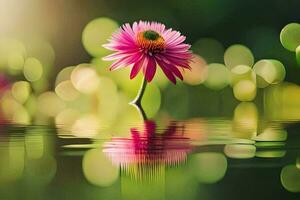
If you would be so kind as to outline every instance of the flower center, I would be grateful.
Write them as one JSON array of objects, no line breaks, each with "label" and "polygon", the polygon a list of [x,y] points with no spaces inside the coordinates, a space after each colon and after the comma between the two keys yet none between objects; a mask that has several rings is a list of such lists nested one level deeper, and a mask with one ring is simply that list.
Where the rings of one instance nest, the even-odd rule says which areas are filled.
[{"label": "flower center", "polygon": [[144,38],[150,40],[154,41],[158,38],[159,38],[160,35],[156,32],[151,30],[150,30],[143,32],[143,34]]},{"label": "flower center", "polygon": [[158,33],[156,31],[150,30],[146,30],[148,31],[145,31],[138,33],[137,38],[137,42],[140,47],[148,53],[153,54],[163,52],[165,49],[165,41],[163,37]]}]

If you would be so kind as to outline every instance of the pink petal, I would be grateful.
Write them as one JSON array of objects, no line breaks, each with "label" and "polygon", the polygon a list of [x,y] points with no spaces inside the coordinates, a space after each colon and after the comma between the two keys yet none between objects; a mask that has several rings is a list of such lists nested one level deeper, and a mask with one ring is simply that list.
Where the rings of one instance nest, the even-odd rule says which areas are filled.
[{"label": "pink petal", "polygon": [[190,69],[189,62],[189,60],[185,59],[177,58],[179,57],[174,57],[174,56],[170,54],[166,54],[166,55],[161,56],[163,61],[168,64],[172,64],[176,66],[179,66],[185,68]]},{"label": "pink petal", "polygon": [[171,72],[172,71],[179,79],[183,80],[183,77],[181,73],[176,66],[172,65],[167,65]]},{"label": "pink petal", "polygon": [[145,77],[148,82],[151,82],[155,74],[156,70],[156,63],[155,59],[151,58],[148,59],[148,64],[146,68],[146,70]]},{"label": "pink petal", "polygon": [[121,59],[128,56],[135,54],[136,54],[136,51],[134,50],[131,51],[123,52],[122,51],[115,53],[109,55],[102,58],[102,60],[107,61],[115,60],[117,59]]},{"label": "pink petal", "polygon": [[111,65],[110,70],[114,70],[118,69],[122,67],[125,67],[132,64],[137,62],[142,56],[142,54],[138,53],[134,54],[136,55],[131,55],[118,60]]},{"label": "pink petal", "polygon": [[164,62],[162,62],[158,60],[157,61],[160,67],[169,80],[173,83],[176,84],[176,79],[172,72],[169,70],[168,69],[165,65]]},{"label": "pink petal", "polygon": [[144,62],[145,57],[143,57],[145,56],[141,57],[141,59],[136,62],[133,66],[131,70],[130,76],[130,80],[131,79],[135,78],[140,70],[141,70],[143,62]]}]

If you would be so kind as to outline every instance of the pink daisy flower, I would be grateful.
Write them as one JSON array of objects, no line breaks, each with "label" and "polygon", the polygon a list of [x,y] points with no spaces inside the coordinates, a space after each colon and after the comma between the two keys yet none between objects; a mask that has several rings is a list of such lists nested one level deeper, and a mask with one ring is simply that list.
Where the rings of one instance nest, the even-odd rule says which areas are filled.
[{"label": "pink daisy flower", "polygon": [[190,45],[183,43],[185,41],[186,37],[180,34],[180,32],[170,29],[166,29],[165,25],[155,22],[147,22],[141,21],[139,22],[134,22],[132,26],[128,23],[123,25],[116,33],[114,33],[108,44],[102,45],[106,48],[116,52],[103,58],[105,60],[110,61],[115,60],[115,62],[111,65],[110,70],[114,70],[128,66],[132,66],[130,77],[132,80],[142,70],[147,82],[151,82],[156,72],[157,65],[159,65],[162,70],[169,80],[175,84],[176,84],[176,76],[182,80],[184,80],[179,68],[191,69],[189,63],[192,57],[192,53],[189,51]]}]

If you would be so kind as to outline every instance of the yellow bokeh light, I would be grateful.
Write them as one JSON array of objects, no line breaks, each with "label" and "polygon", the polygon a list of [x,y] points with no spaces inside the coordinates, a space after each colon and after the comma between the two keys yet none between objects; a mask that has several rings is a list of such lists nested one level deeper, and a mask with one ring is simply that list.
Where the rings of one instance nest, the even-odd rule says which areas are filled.
[{"label": "yellow bokeh light", "polygon": [[274,59],[270,59],[270,60],[274,67],[276,72],[276,76],[274,78],[272,82],[272,84],[276,84],[282,82],[284,79],[286,75],[286,71],[284,65],[279,61]]},{"label": "yellow bokeh light", "polygon": [[208,73],[208,69],[207,64],[204,59],[199,56],[195,54],[194,54],[193,58],[190,64],[191,70],[182,70],[182,74],[184,79],[183,81],[191,85],[197,85],[202,83],[206,80]]},{"label": "yellow bokeh light", "polygon": [[92,68],[91,68],[89,64],[80,64],[72,71],[71,76],[71,80],[75,88],[79,91],[86,94],[90,94],[93,93],[98,90],[98,89],[100,82],[99,78],[96,71]]},{"label": "yellow bokeh light", "polygon": [[208,70],[208,74],[206,79],[204,83],[208,88],[216,90],[220,90],[224,88],[229,84],[230,80],[230,73],[228,69],[222,64],[212,63],[207,66]]},{"label": "yellow bokeh light", "polygon": [[226,172],[227,168],[227,161],[226,157],[222,154],[220,153],[210,152],[207,152],[203,153],[199,153],[192,156],[190,164],[191,164],[192,170],[199,182],[204,183],[215,183],[221,180],[224,176]]},{"label": "yellow bokeh light", "polygon": [[286,73],[285,68],[281,62],[276,60],[266,59],[262,60],[261,60],[256,63],[255,64],[253,68],[256,74],[257,78],[257,86],[261,88],[263,88],[269,85],[270,84],[275,84],[280,82],[284,80]]},{"label": "yellow bokeh light", "polygon": [[70,67],[66,67],[64,68],[57,74],[55,82],[55,86],[56,86],[60,83],[64,81],[72,79],[71,78],[71,74],[73,70],[76,67],[72,66],[68,66]]},{"label": "yellow bokeh light", "polygon": [[12,87],[12,95],[18,102],[22,104],[25,103],[29,96],[30,96],[31,90],[30,84],[26,81],[17,81],[19,82],[15,82]]},{"label": "yellow bokeh light", "polygon": [[244,65],[238,65],[236,66],[231,68],[231,85],[233,86],[237,83],[242,80],[250,80],[254,82],[256,81],[255,73],[253,71],[251,67]]},{"label": "yellow bokeh light", "polygon": [[43,71],[43,67],[41,62],[35,58],[31,57],[29,58],[27,58],[24,65],[23,72],[26,79],[31,82],[37,81],[42,77]]},{"label": "yellow bokeh light", "polygon": [[238,44],[235,45],[233,45],[226,49],[225,53],[224,54],[224,61],[226,66],[230,69],[238,65],[240,65],[253,66],[254,62],[254,58],[252,53],[248,47]]},{"label": "yellow bokeh light", "polygon": [[118,29],[118,25],[114,20],[107,18],[97,18],[88,23],[84,29],[82,35],[82,41],[83,45],[89,54],[95,57],[103,56],[104,55],[110,52],[107,50],[101,46],[109,41],[106,41],[111,37],[112,33]]},{"label": "yellow bokeh light", "polygon": [[295,51],[295,50],[300,44],[300,24],[298,23],[288,23],[281,31],[280,36],[280,40],[283,46],[290,51]]},{"label": "yellow bokeh light", "polygon": [[256,136],[257,132],[258,120],[258,112],[257,108],[255,104],[251,102],[242,102],[236,107],[234,111],[233,128],[234,136],[238,138],[251,139]]},{"label": "yellow bokeh light", "polygon": [[70,80],[66,80],[66,81],[61,82],[55,87],[55,91],[58,97],[59,96],[62,100],[67,101],[72,101],[78,98],[80,94],[74,87],[71,81]]},{"label": "yellow bokeh light", "polygon": [[240,81],[234,85],[233,90],[233,91],[235,98],[241,101],[253,101],[256,96],[256,84],[249,80],[242,80]]},{"label": "yellow bokeh light", "polygon": [[83,158],[82,167],[85,177],[91,184],[102,187],[106,187],[110,186],[117,181],[117,180],[119,176],[119,169],[115,166],[113,166],[111,161],[105,156],[101,149],[90,149],[92,150],[87,151],[84,156]]}]

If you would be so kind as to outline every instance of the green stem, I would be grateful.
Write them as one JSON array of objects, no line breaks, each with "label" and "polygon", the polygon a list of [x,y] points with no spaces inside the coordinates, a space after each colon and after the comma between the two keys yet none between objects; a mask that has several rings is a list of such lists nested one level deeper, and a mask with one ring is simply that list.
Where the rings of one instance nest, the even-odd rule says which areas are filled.
[{"label": "green stem", "polygon": [[135,98],[130,104],[136,107],[139,111],[143,117],[144,120],[147,120],[147,117],[145,112],[143,108],[142,109],[142,105],[141,103],[145,90],[146,90],[147,82],[145,78],[143,78],[141,85],[136,97]]},{"label": "green stem", "polygon": [[141,102],[147,85],[147,82],[145,78],[143,78],[142,83],[139,90],[137,95],[133,101],[132,100],[131,104],[134,104],[140,107],[142,107]]}]

